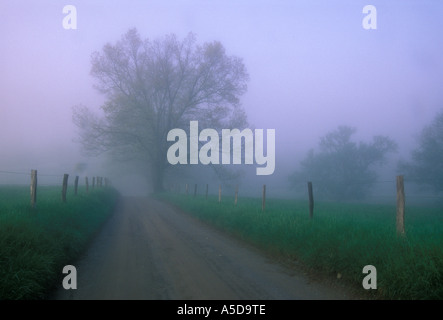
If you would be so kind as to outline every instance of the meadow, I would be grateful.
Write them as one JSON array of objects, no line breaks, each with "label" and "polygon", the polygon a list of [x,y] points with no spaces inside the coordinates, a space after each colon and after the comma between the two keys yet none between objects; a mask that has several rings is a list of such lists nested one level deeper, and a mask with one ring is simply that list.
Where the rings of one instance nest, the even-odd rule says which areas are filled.
[{"label": "meadow", "polygon": [[[313,220],[309,218],[309,210],[307,201],[301,201],[277,199],[267,199],[265,212],[261,208],[261,199],[247,198],[239,198],[237,206],[233,201],[224,200],[220,204],[216,196],[207,197],[168,193],[157,196],[162,200],[173,204],[204,221],[260,248],[278,259],[295,262],[310,270],[329,278],[336,279],[360,292],[364,291],[372,299],[443,299],[443,207],[407,206],[405,218],[406,237],[397,236],[395,224],[396,209],[394,205],[318,202],[315,205]],[[374,265],[377,271],[377,290],[364,290],[362,286],[363,278],[367,275],[362,272],[364,265]]]},{"label": "meadow", "polygon": [[0,186],[0,300],[33,299],[46,299],[57,282],[61,283],[63,277],[62,270],[65,265],[72,264],[85,248],[95,233],[110,215],[118,197],[117,191],[107,187],[91,190],[87,193],[80,186],[78,195],[74,195],[73,188],[68,189],[67,202],[63,203],[61,199],[61,187],[38,187],[37,193],[38,197],[36,208],[31,208],[30,201],[29,187],[15,186]]}]

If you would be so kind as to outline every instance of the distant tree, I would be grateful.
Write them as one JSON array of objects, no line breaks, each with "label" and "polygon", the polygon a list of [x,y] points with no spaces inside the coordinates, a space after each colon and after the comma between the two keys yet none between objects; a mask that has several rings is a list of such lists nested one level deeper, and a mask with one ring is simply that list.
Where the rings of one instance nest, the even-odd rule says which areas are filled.
[{"label": "distant tree", "polygon": [[239,102],[239,97],[246,91],[248,76],[245,66],[240,58],[227,55],[220,41],[197,45],[195,35],[190,34],[180,42],[175,35],[170,35],[154,40],[142,40],[135,29],[130,29],[116,44],[106,44],[101,51],[93,53],[91,74],[97,80],[96,87],[107,98],[102,108],[105,117],[96,116],[86,107],[80,106],[74,107],[73,120],[80,130],[80,141],[86,153],[94,156],[108,151],[116,159],[138,163],[142,173],[151,180],[154,191],[163,191],[163,181],[168,164],[167,159],[167,149],[171,143],[167,141],[167,133],[174,128],[188,129],[190,120],[197,120],[201,128],[244,128],[247,122],[245,113]]},{"label": "distant tree", "polygon": [[412,151],[410,162],[401,161],[398,167],[399,171],[404,174],[407,179],[415,182],[423,186],[429,187],[436,192],[443,192],[443,110],[437,114],[432,123],[423,129],[419,137],[419,145],[416,149]]},{"label": "distant tree", "polygon": [[319,153],[311,149],[304,160],[300,164],[302,168],[289,177],[290,183],[295,186],[301,183],[305,186],[307,181],[313,182],[316,193],[338,200],[351,199],[362,199],[373,185],[377,178],[375,166],[385,162],[387,153],[395,151],[397,147],[396,143],[387,137],[381,136],[374,136],[371,143],[359,142],[351,142],[351,138],[357,129],[346,126],[341,126],[334,131],[329,133],[320,139],[319,148]]}]

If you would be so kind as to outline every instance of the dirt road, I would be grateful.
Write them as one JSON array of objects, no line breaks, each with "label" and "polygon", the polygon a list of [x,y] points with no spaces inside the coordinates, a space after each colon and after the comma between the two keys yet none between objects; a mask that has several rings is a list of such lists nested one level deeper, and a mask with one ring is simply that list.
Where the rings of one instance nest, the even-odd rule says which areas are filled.
[{"label": "dirt road", "polygon": [[168,205],[153,199],[125,197],[121,200],[115,213],[94,240],[89,249],[80,260],[72,263],[77,268],[78,282],[76,290],[64,290],[61,285],[51,299],[223,299],[348,299],[352,297],[340,289],[330,287],[311,281],[299,271],[281,265],[252,248],[208,226],[194,218]]}]

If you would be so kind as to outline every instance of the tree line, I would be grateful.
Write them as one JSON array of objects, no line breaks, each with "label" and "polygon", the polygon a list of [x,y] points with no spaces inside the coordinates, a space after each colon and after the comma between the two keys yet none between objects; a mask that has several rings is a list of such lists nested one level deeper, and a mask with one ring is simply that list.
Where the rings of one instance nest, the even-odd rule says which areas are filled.
[{"label": "tree line", "polygon": [[[386,162],[388,154],[397,151],[398,147],[395,141],[385,136],[374,136],[371,142],[353,141],[352,136],[356,133],[356,128],[340,125],[337,129],[327,134],[320,139],[317,152],[311,149],[306,156],[300,163],[300,168],[289,177],[290,182],[294,187],[300,182],[311,181],[318,181],[316,188],[317,193],[336,200],[353,199],[363,199],[374,186],[377,181],[377,169]],[[397,173],[405,175],[408,180],[416,183],[438,194],[443,191],[443,112],[439,112],[431,124],[423,129],[419,137],[418,145],[412,152],[410,161],[400,161],[397,165]]]},{"label": "tree line", "polygon": [[[162,192],[165,175],[170,167],[166,156],[168,148],[167,134],[171,129],[180,128],[188,132],[190,121],[196,120],[204,127],[220,131],[224,128],[244,128],[248,125],[246,113],[240,103],[240,97],[246,92],[249,75],[241,58],[227,54],[222,44],[216,41],[202,44],[197,43],[195,35],[191,33],[181,41],[174,35],[168,35],[154,40],[142,39],[136,29],[131,29],[114,44],[108,43],[98,52],[93,52],[91,60],[91,74],[96,81],[95,86],[107,99],[101,107],[103,116],[96,115],[87,107],[80,105],[73,108],[73,121],[79,129],[79,140],[88,156],[108,153],[115,160],[136,164],[138,169],[150,181],[155,192]],[[300,182],[313,181],[322,182],[315,185],[317,194],[322,194],[335,199],[363,199],[377,180],[377,168],[385,163],[389,154],[398,150],[396,142],[385,136],[374,136],[370,142],[352,141],[357,128],[340,126],[335,130],[328,133],[320,139],[317,150],[310,150],[300,164],[299,169],[288,178],[292,186]],[[413,151],[410,161],[398,163],[398,170],[409,180],[428,187],[437,193],[443,191],[443,112],[439,112],[432,124],[422,130],[417,148]],[[222,166],[212,166],[219,178],[230,178],[240,175]],[[363,183],[355,183],[357,179]]]}]

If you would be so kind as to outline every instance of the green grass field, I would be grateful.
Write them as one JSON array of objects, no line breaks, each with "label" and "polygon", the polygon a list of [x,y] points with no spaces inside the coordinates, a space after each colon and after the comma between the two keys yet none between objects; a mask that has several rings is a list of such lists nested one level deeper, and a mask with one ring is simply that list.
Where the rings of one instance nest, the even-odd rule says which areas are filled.
[{"label": "green grass field", "polygon": [[335,276],[340,273],[342,281],[364,292],[362,285],[363,278],[367,275],[362,273],[364,265],[374,265],[377,271],[377,289],[370,292],[370,297],[377,299],[443,299],[443,208],[419,207],[406,207],[405,223],[406,227],[406,238],[396,236],[395,221],[396,207],[387,205],[331,203],[315,203],[314,219],[309,219],[308,201],[296,201],[267,199],[265,213],[261,209],[261,199],[240,198],[237,207],[232,201],[219,203],[216,197],[207,198],[173,194],[161,194],[159,198],[176,205],[191,214],[271,253],[286,259],[296,260],[306,267],[326,275]]},{"label": "green grass field", "polygon": [[37,187],[37,207],[31,210],[29,187],[2,187],[0,189],[0,300],[7,299],[45,299],[56,283],[61,282],[63,277],[62,270],[65,265],[72,264],[86,246],[93,235],[110,215],[118,197],[118,193],[112,188],[96,189],[88,193],[80,187],[78,196],[74,196],[72,187],[68,188],[67,203],[61,203],[61,187]]}]

